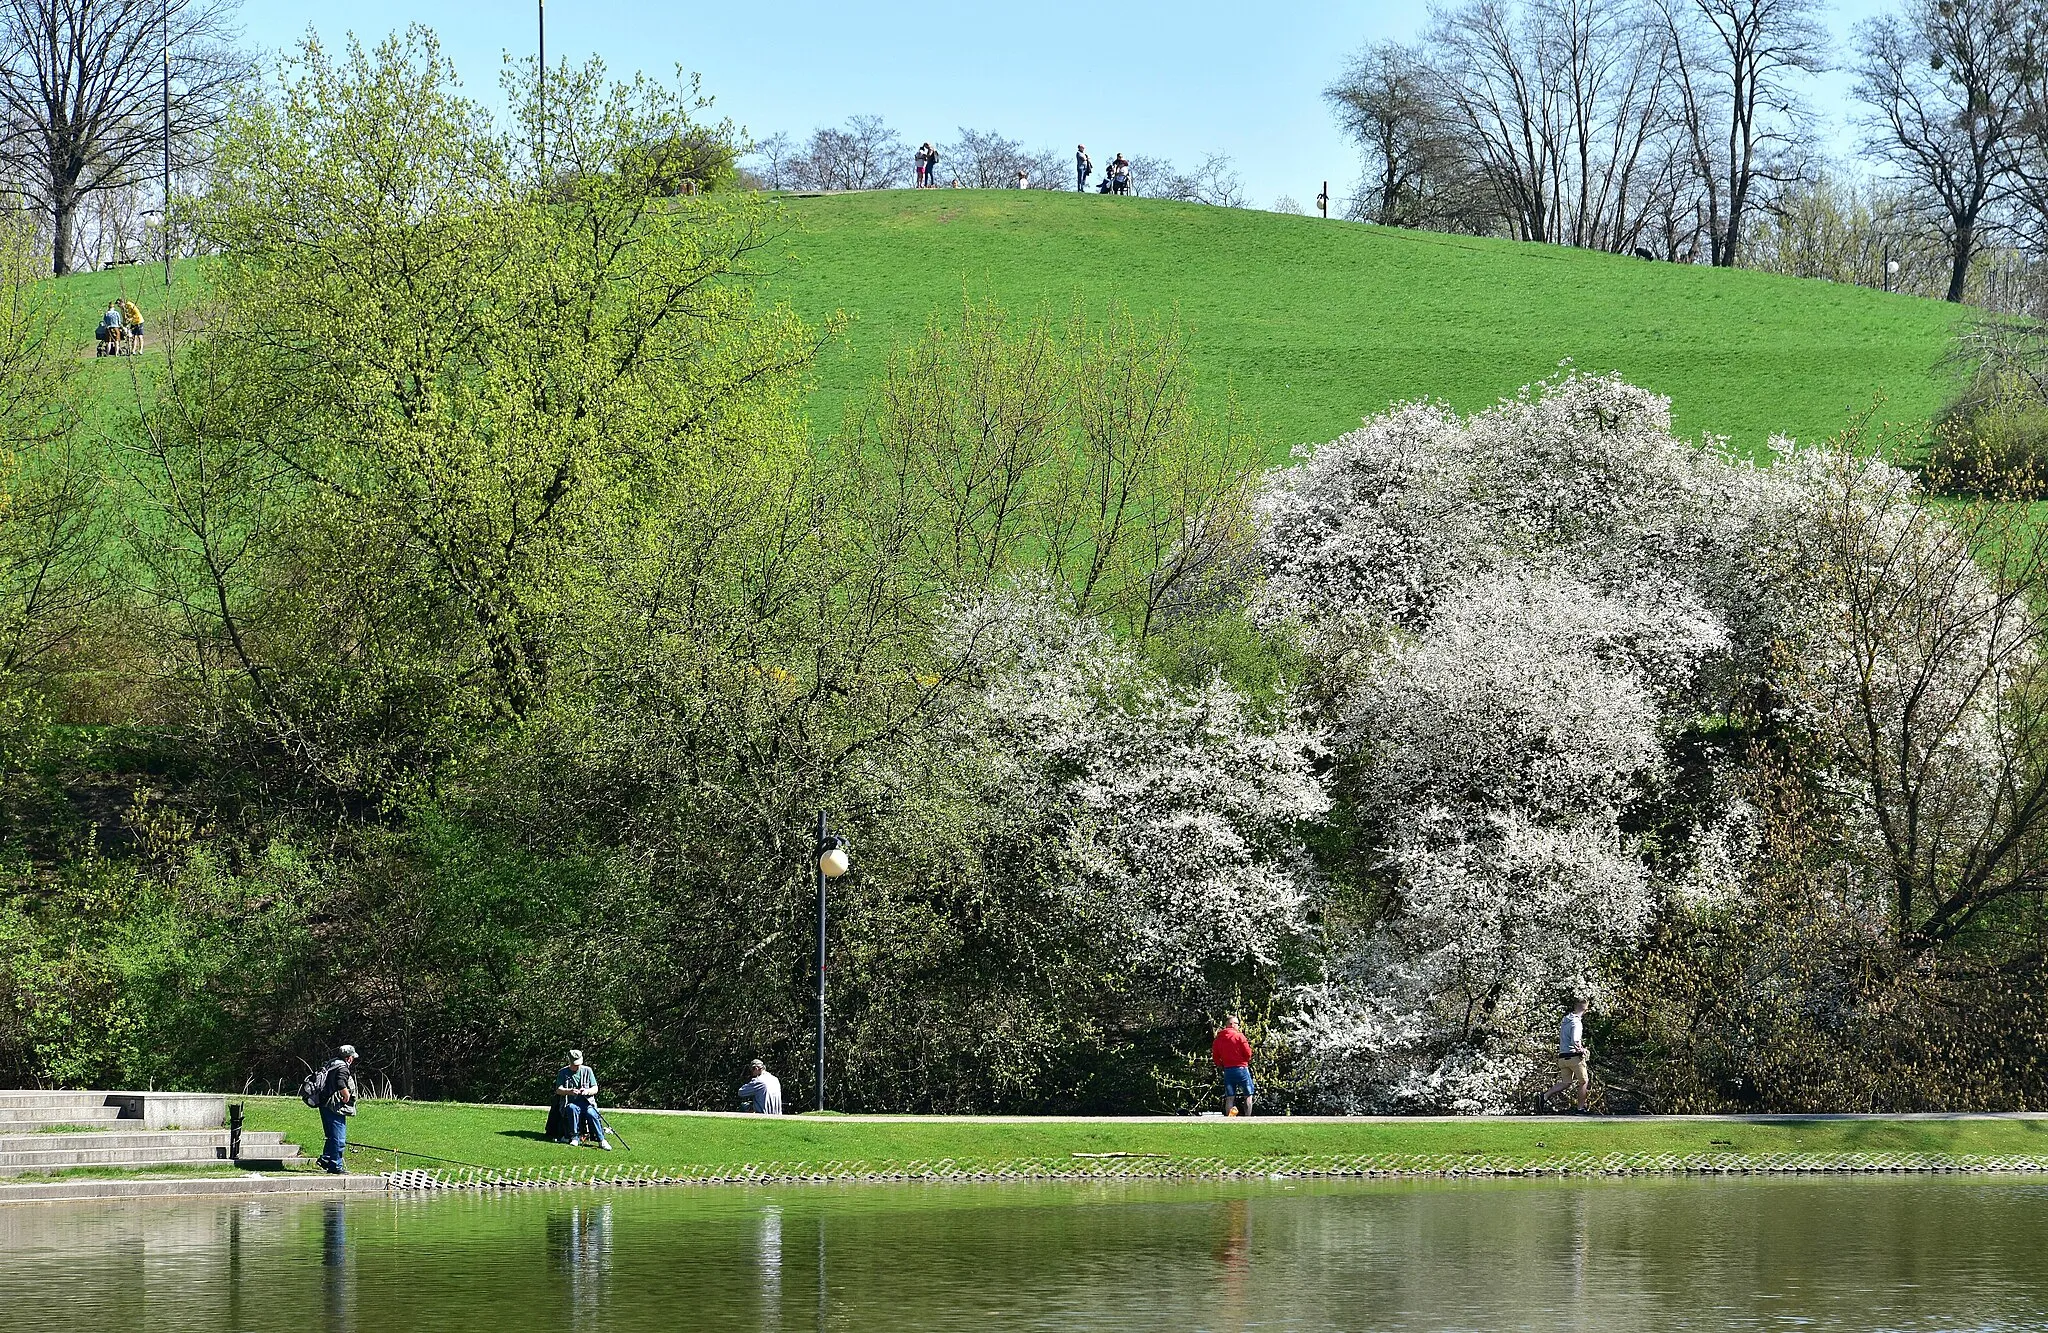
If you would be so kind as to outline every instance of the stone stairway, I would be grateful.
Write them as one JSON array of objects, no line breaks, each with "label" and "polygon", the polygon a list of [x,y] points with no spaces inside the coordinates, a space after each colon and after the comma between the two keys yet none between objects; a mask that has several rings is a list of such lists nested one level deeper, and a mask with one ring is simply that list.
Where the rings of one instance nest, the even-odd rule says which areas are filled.
[{"label": "stone stairway", "polygon": [[[81,1168],[144,1168],[174,1165],[223,1165],[229,1163],[230,1141],[224,1096],[186,1093],[0,1090],[0,1176]],[[281,1134],[243,1131],[236,1165],[290,1165],[303,1160],[297,1145],[285,1143]]]}]

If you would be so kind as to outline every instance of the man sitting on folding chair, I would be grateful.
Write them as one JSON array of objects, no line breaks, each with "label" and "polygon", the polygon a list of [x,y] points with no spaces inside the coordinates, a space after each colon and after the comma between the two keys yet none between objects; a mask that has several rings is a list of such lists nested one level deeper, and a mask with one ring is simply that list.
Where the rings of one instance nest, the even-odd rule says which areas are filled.
[{"label": "man sitting on folding chair", "polygon": [[555,1087],[557,1103],[556,1114],[550,1116],[549,1136],[559,1142],[571,1145],[592,1143],[608,1152],[612,1148],[606,1128],[597,1111],[596,1100],[598,1085],[594,1070],[583,1062],[583,1052],[572,1049],[569,1053],[569,1064],[559,1071]]}]

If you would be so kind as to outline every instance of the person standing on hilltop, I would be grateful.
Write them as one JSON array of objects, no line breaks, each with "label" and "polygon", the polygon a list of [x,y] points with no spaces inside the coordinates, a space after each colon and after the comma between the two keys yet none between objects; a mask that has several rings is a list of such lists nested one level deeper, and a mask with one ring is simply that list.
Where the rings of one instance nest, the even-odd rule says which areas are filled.
[{"label": "person standing on hilltop", "polygon": [[1251,1049],[1236,1015],[1228,1016],[1212,1044],[1212,1059],[1222,1078],[1225,1115],[1250,1114],[1255,1085],[1249,1068]]},{"label": "person standing on hilltop", "polygon": [[1077,192],[1085,192],[1092,172],[1092,160],[1084,145],[1077,145],[1075,164],[1076,164]]}]

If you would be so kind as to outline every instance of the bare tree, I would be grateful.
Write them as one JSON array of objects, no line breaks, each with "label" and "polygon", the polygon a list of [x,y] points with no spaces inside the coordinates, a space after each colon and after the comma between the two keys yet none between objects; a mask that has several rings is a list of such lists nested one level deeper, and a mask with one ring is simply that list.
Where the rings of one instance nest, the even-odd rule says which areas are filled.
[{"label": "bare tree", "polygon": [[1807,121],[1796,89],[1801,78],[1826,69],[1827,34],[1814,17],[1818,0],[1654,0],[1661,25],[1669,36],[1682,125],[1702,194],[1711,261],[1719,267],[1738,263],[1746,220],[1760,182],[1790,180],[1799,174]]},{"label": "bare tree", "polygon": [[1226,154],[1211,151],[1191,172],[1183,173],[1171,169],[1169,164],[1149,192],[1157,197],[1227,207],[1246,207],[1249,201],[1231,158]]},{"label": "bare tree", "polygon": [[957,141],[940,147],[942,163],[969,188],[1004,188],[1014,184],[1017,171],[1021,168],[1030,171],[1036,164],[1036,158],[1026,151],[1023,144],[993,131],[981,131],[962,126]]},{"label": "bare tree", "polygon": [[1939,230],[1950,251],[1946,300],[1963,301],[1972,261],[1981,246],[1987,211],[1994,203],[2009,169],[2005,142],[2020,120],[2024,65],[2014,57],[2022,49],[2038,6],[2025,0],[1911,0],[1906,13],[1886,15],[1861,25],[1855,94],[1871,111],[1866,122],[1866,146],[1891,164],[1911,189],[1913,198]]},{"label": "bare tree", "polygon": [[785,190],[799,187],[797,166],[805,161],[803,154],[796,149],[786,133],[778,133],[755,144],[747,158],[752,165],[750,169],[763,188],[770,190]]},{"label": "bare tree", "polygon": [[50,223],[53,271],[60,275],[72,269],[73,220],[81,204],[96,192],[121,189],[161,170],[164,150],[163,85],[167,60],[170,74],[170,139],[175,165],[193,158],[248,72],[248,61],[233,48],[236,0],[0,0],[0,139],[0,166]]},{"label": "bare tree", "polygon": [[1161,194],[1180,174],[1171,160],[1138,154],[1128,156],[1130,193],[1140,196],[1155,196]]},{"label": "bare tree", "polygon": [[754,158],[763,164],[763,178],[774,188],[828,191],[850,191],[890,188],[902,184],[908,173],[910,151],[896,132],[879,116],[855,115],[842,126],[817,128],[801,152],[791,149],[786,136],[778,135],[756,146]]},{"label": "bare tree", "polygon": [[1385,225],[1488,234],[1499,230],[1500,216],[1483,173],[1460,134],[1455,114],[1442,95],[1442,76],[1418,47],[1383,41],[1364,48],[1324,94],[1342,128],[1360,147],[1364,177],[1350,213],[1357,219]]},{"label": "bare tree", "polygon": [[1669,37],[1636,7],[1591,0],[1472,0],[1459,7],[1436,10],[1433,38],[1437,52],[1435,88],[1477,171],[1483,173],[1510,228],[1521,239],[1622,250],[1631,247],[1657,211],[1660,147],[1674,130]]}]

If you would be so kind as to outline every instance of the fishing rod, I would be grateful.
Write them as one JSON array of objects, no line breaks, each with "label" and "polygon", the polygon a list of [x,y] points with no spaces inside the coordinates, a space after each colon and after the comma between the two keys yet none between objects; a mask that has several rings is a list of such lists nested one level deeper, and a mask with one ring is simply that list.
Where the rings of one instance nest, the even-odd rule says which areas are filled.
[{"label": "fishing rod", "polygon": [[409,1151],[355,1140],[351,1140],[345,1147],[351,1149],[358,1148],[400,1156],[405,1156],[467,1167],[473,1169],[486,1171],[495,1169],[470,1162]]}]

